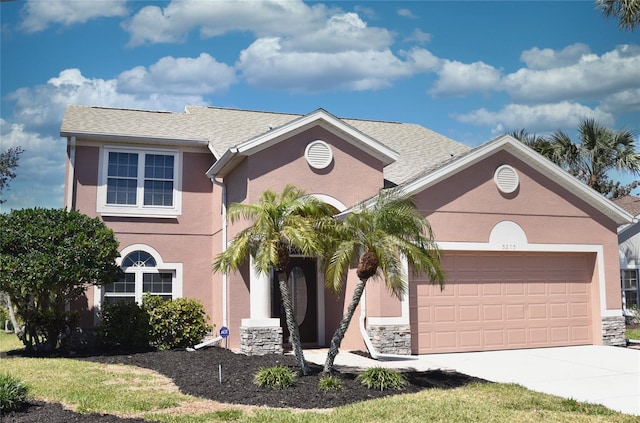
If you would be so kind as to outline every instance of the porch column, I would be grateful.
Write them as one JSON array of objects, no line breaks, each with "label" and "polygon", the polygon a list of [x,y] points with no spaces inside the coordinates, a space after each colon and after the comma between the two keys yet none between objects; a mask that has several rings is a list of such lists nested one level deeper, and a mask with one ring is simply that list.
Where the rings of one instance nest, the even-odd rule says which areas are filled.
[{"label": "porch column", "polygon": [[259,273],[255,270],[253,256],[250,259],[250,321],[256,321],[270,319],[271,293],[271,287],[269,277],[269,275],[264,273]]},{"label": "porch column", "polygon": [[282,331],[279,318],[271,318],[271,286],[268,274],[258,273],[254,268],[253,257],[250,260],[250,309],[249,318],[241,319],[240,336],[240,346],[241,352],[250,355],[260,355],[272,353],[282,353]]}]

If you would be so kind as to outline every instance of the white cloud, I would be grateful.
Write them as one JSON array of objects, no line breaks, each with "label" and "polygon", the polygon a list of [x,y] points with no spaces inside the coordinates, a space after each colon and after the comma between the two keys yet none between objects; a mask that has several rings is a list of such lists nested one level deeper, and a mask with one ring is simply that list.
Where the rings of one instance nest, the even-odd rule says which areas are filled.
[{"label": "white cloud", "polygon": [[425,49],[416,47],[407,52],[403,51],[399,53],[403,56],[406,57],[414,72],[434,72],[440,70],[444,61],[435,56],[429,51]]},{"label": "white cloud", "polygon": [[521,60],[526,64],[529,69],[538,70],[550,69],[572,65],[578,63],[583,56],[590,54],[590,50],[587,45],[580,43],[576,43],[558,51],[549,48],[541,49],[536,47],[525,51],[521,54]]},{"label": "white cloud", "polygon": [[413,30],[412,34],[404,39],[405,42],[415,42],[419,44],[424,44],[430,42],[432,38],[432,34],[426,33],[421,30],[417,28]]},{"label": "white cloud", "polygon": [[510,104],[496,112],[483,108],[464,114],[452,115],[457,120],[464,123],[482,126],[506,128],[507,131],[525,128],[529,132],[535,133],[548,132],[559,130],[574,130],[580,121],[587,117],[596,119],[601,123],[607,126],[613,126],[614,120],[613,115],[597,108],[594,109],[578,103],[564,102],[531,106],[518,104]]},{"label": "white cloud", "polygon": [[162,58],[148,68],[141,66],[122,72],[118,78],[118,90],[129,93],[153,93],[161,90],[163,94],[194,95],[217,94],[225,92],[236,80],[235,72],[233,68],[223,63],[217,62],[210,54],[202,53],[198,58],[175,58],[168,56]]},{"label": "white cloud", "polygon": [[29,130],[37,128],[51,132],[58,129],[65,108],[68,104],[93,105],[112,107],[181,111],[185,104],[205,104],[204,95],[224,92],[236,80],[233,68],[218,62],[206,53],[196,58],[182,58],[164,57],[148,68],[141,66],[122,72],[117,79],[86,78],[79,69],[66,69],[57,76],[49,79],[46,84],[28,88],[21,88],[6,96],[8,100],[14,101],[13,120],[28,126]]},{"label": "white cloud", "polygon": [[290,51],[309,52],[331,52],[383,50],[393,43],[393,35],[384,28],[369,27],[356,13],[345,13],[343,14],[336,14],[328,18],[321,27],[281,38],[282,47]]},{"label": "white cloud", "polygon": [[0,119],[0,134],[2,138],[2,149],[21,146],[25,152],[20,156],[16,170],[16,178],[11,181],[8,190],[2,192],[2,198],[7,201],[0,206],[0,212],[7,212],[12,209],[31,207],[35,204],[41,207],[62,207],[62,200],[64,181],[66,146],[65,142],[58,137],[47,136],[34,132],[25,131],[25,125],[13,123]]},{"label": "white cloud", "polygon": [[272,89],[280,88],[304,92],[316,92],[341,89],[348,90],[368,90],[388,87],[394,79],[412,74],[411,64],[401,61],[387,49],[379,51],[349,51],[334,53],[303,52],[287,51],[283,49],[278,38],[264,39],[258,40],[241,52],[237,67],[250,85]]},{"label": "white cloud", "polygon": [[[640,67],[640,46],[622,45],[600,56],[584,53],[578,58],[573,57],[570,64],[559,67],[552,66],[558,62],[552,59],[541,69],[532,69],[524,68],[506,76],[503,81],[502,87],[515,102],[551,102],[563,100],[596,100],[605,95],[609,95],[626,90],[640,88],[640,78],[638,74]],[[535,66],[542,66],[541,61],[537,60]]]},{"label": "white cloud", "polygon": [[417,16],[413,14],[414,13],[410,10],[405,8],[401,8],[397,10],[397,14],[402,17],[413,19],[417,18]]},{"label": "white cloud", "polygon": [[[601,102],[601,108],[606,111],[614,113],[617,112],[640,113],[640,88],[636,89],[632,89],[626,90],[604,97]],[[640,125],[640,118],[638,123]]]},{"label": "white cloud", "polygon": [[211,38],[231,32],[246,32],[254,35],[258,38],[280,38],[283,46],[292,51],[333,51],[383,49],[389,46],[393,41],[393,35],[384,28],[369,27],[356,12],[345,13],[337,9],[329,8],[321,4],[310,6],[300,1],[285,0],[255,1],[210,1],[188,0],[186,1],[172,1],[165,9],[154,5],[145,7],[122,26],[131,34],[130,45],[134,46],[147,43],[169,43],[184,42],[190,31],[199,27],[200,35],[204,38]]},{"label": "white cloud", "polygon": [[59,24],[65,26],[70,26],[76,24],[81,24],[93,19],[104,17],[119,17],[127,15],[126,0],[99,0],[85,1],[51,0],[44,1],[38,0],[28,0],[22,9],[22,13],[24,17],[20,25],[20,29],[30,33],[41,31],[46,29],[52,24]]},{"label": "white cloud", "polygon": [[130,45],[153,43],[182,42],[192,29],[199,28],[202,37],[209,38],[233,31],[249,32],[261,37],[281,36],[295,34],[302,34],[322,27],[328,10],[324,5],[309,6],[298,0],[240,1],[219,0],[213,1],[187,0],[183,1],[172,1],[167,7],[149,6],[144,7],[123,26],[131,35]]},{"label": "white cloud", "polygon": [[438,96],[465,95],[470,93],[494,90],[499,87],[501,75],[501,71],[493,67],[482,62],[476,62],[469,64],[462,63],[457,61],[443,61],[442,67],[438,72],[439,77],[430,91],[431,95]]}]

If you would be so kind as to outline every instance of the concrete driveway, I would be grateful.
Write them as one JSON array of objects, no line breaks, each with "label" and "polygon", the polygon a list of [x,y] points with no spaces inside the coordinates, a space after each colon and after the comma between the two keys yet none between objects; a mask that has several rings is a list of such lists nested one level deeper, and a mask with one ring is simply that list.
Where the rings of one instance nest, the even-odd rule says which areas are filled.
[{"label": "concrete driveway", "polygon": [[573,347],[547,348],[488,352],[424,355],[419,358],[421,366],[453,369],[462,373],[496,382],[515,383],[532,390],[581,401],[601,404],[611,409],[634,415],[640,415],[640,350],[635,349],[601,346],[579,346]]},{"label": "concrete driveway", "polygon": [[[435,354],[415,356],[405,359],[377,361],[346,352],[340,352],[336,358],[335,364],[337,368],[361,369],[375,366],[421,370],[438,369],[448,369],[495,382],[519,384],[531,390],[586,402],[601,404],[611,409],[633,415],[640,415],[640,350],[636,349],[601,346],[580,346],[572,347],[548,348],[468,353]],[[326,350],[309,350],[304,352],[307,360],[322,364],[326,356]]]}]

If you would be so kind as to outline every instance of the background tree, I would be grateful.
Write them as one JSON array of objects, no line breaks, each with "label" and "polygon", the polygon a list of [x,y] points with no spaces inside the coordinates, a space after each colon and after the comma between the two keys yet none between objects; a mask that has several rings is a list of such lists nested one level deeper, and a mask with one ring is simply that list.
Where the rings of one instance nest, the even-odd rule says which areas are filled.
[{"label": "background tree", "polygon": [[525,130],[515,131],[510,134],[527,144],[539,153],[558,165],[595,190],[610,198],[615,198],[626,195],[639,185],[637,181],[624,186],[608,177],[611,171],[629,172],[634,175],[640,176],[640,154],[637,150],[634,132],[624,129],[615,131],[602,125],[593,119],[585,119],[579,123],[578,130],[580,141],[575,143],[565,132],[558,131],[547,137],[543,137],[527,134]]},{"label": "background tree", "polygon": [[596,5],[601,11],[606,18],[617,18],[619,21],[619,27],[624,30],[629,30],[634,31],[637,25],[640,24],[640,0],[596,0]]},{"label": "background tree", "polygon": [[[9,183],[16,176],[15,169],[17,168],[19,159],[24,150],[20,146],[10,148],[0,153],[0,195],[4,190],[8,189]],[[0,205],[6,201],[1,199],[0,199]]]},{"label": "background tree", "polygon": [[251,256],[254,260],[254,267],[260,273],[269,274],[272,268],[277,278],[285,312],[287,326],[289,331],[293,350],[303,375],[308,374],[309,369],[302,351],[298,325],[293,309],[286,272],[290,253],[294,251],[303,255],[316,256],[320,251],[318,232],[319,226],[330,218],[332,211],[325,203],[307,195],[299,189],[287,184],[280,196],[269,189],[261,194],[257,204],[248,204],[234,203],[229,206],[228,217],[232,223],[242,218],[252,222],[250,226],[238,233],[224,252],[216,257],[213,268],[217,272],[227,272],[232,269],[236,270]]},{"label": "background tree", "polygon": [[325,275],[325,284],[335,292],[340,292],[345,281],[346,275],[354,260],[360,259],[357,266],[357,275],[359,279],[350,302],[331,340],[329,350],[324,367],[325,373],[331,373],[336,355],[369,279],[373,277],[382,277],[389,291],[399,297],[405,293],[407,276],[404,270],[405,259],[415,274],[425,273],[431,282],[444,286],[444,272],[441,265],[440,251],[434,241],[433,233],[427,220],[416,207],[412,199],[395,190],[384,190],[379,194],[375,203],[370,207],[365,204],[358,206],[343,220],[339,220],[327,242],[330,253],[327,257]]},{"label": "background tree", "polygon": [[0,290],[8,294],[24,324],[24,331],[19,335],[28,350],[52,350],[62,345],[68,339],[67,335],[78,326],[78,313],[67,311],[66,307],[69,303],[79,299],[90,285],[102,285],[116,280],[118,270],[115,261],[119,255],[117,242],[111,229],[107,228],[98,218],[94,219],[75,211],[36,208],[32,209],[15,210],[8,214],[0,214]]}]

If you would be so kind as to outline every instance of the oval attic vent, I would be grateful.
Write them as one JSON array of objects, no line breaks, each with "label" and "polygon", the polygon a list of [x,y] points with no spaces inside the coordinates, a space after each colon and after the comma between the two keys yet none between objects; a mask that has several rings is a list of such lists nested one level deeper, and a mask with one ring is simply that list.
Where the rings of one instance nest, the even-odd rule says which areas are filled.
[{"label": "oval attic vent", "polygon": [[499,190],[504,193],[507,194],[513,193],[518,188],[519,184],[519,178],[517,173],[514,168],[508,165],[502,165],[496,169],[494,176],[494,180]]},{"label": "oval attic vent", "polygon": [[329,145],[323,141],[319,140],[315,140],[308,144],[305,150],[305,157],[310,166],[317,169],[323,169],[327,167],[332,162],[333,158],[332,151]]}]

